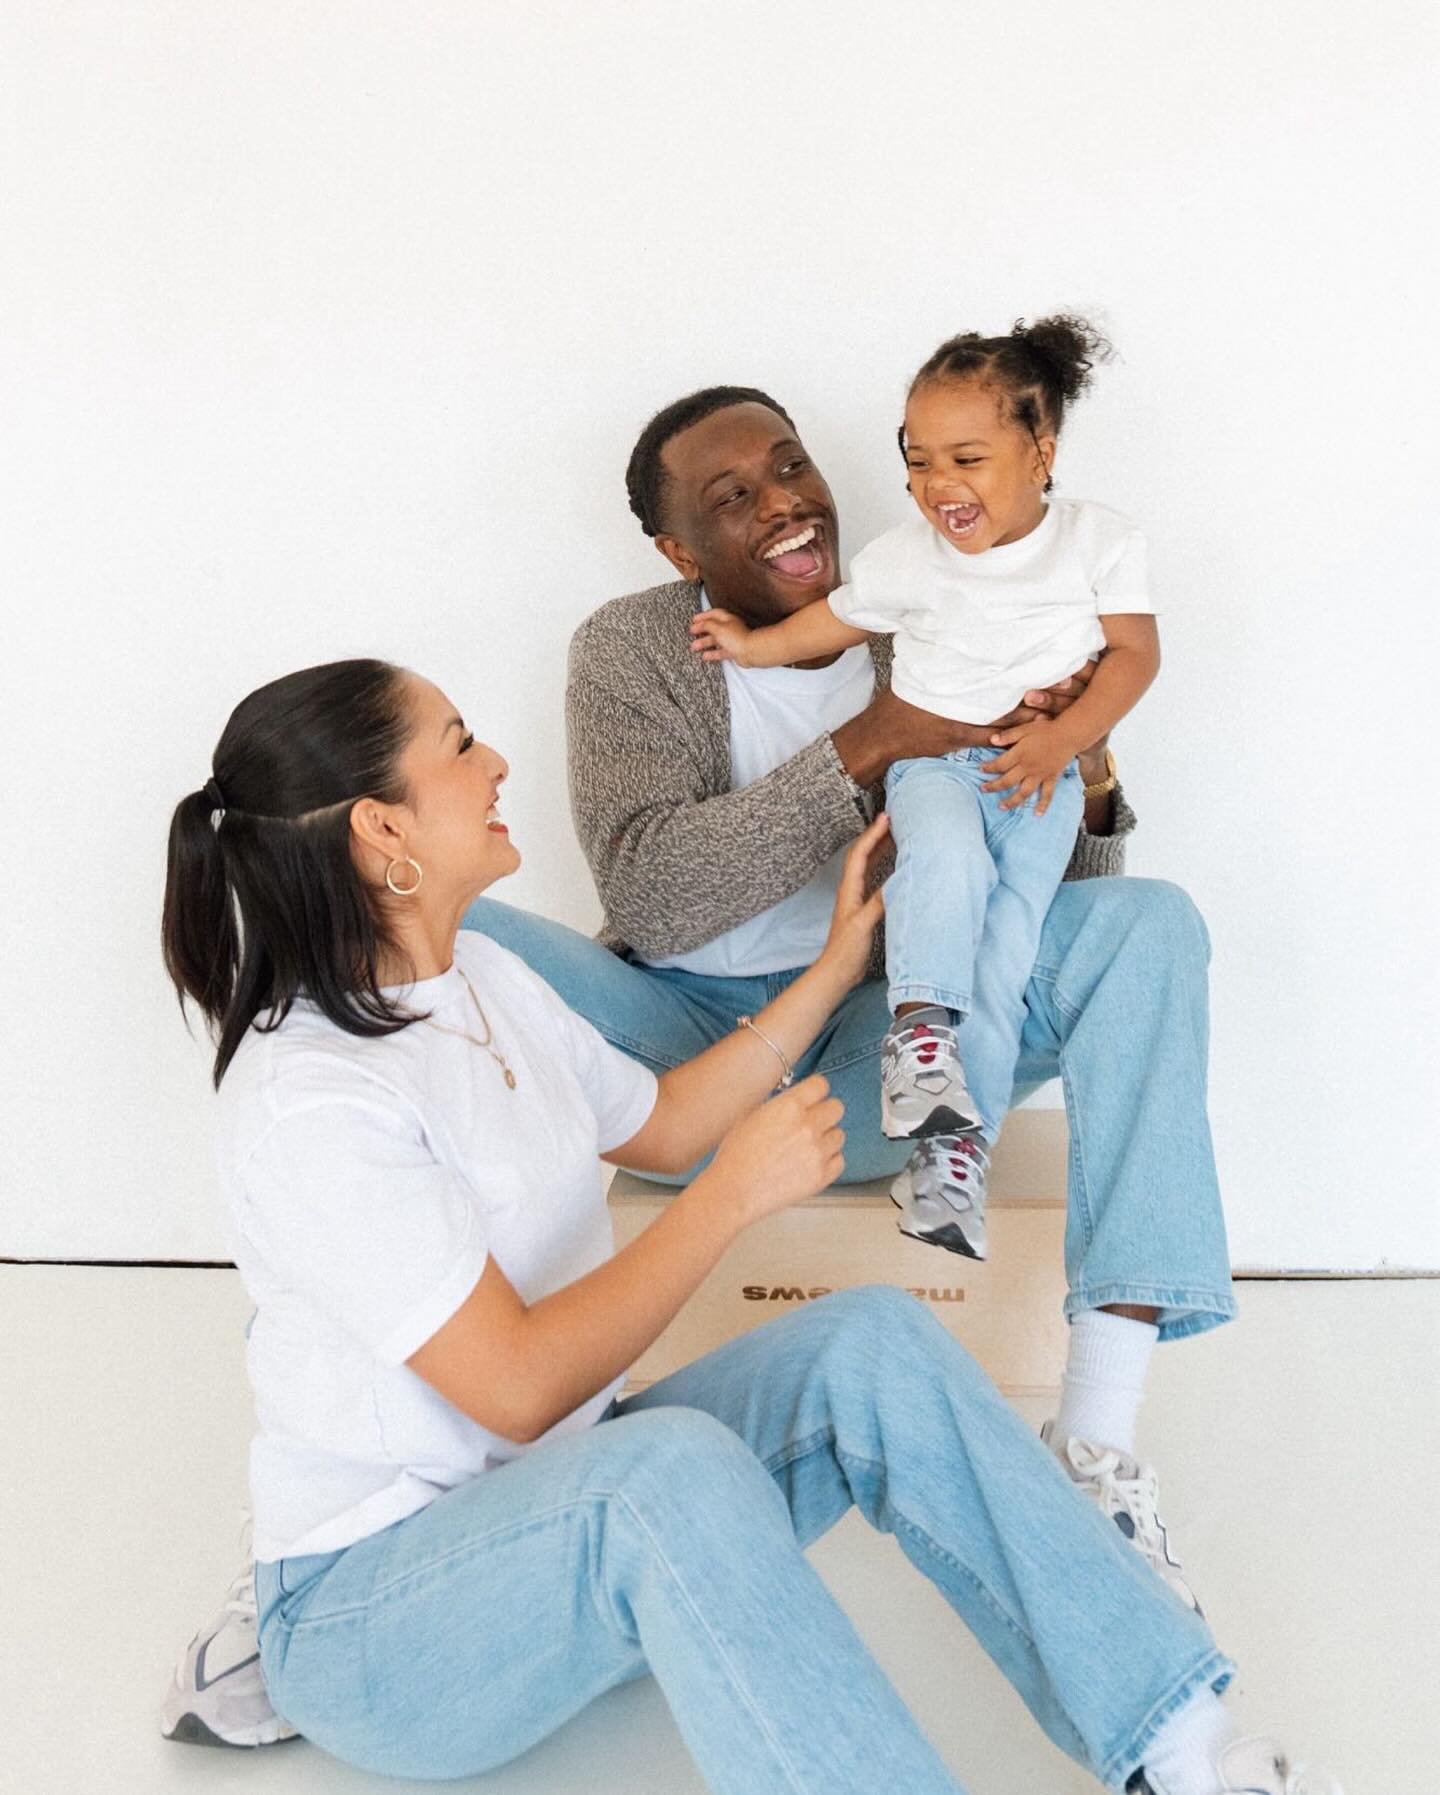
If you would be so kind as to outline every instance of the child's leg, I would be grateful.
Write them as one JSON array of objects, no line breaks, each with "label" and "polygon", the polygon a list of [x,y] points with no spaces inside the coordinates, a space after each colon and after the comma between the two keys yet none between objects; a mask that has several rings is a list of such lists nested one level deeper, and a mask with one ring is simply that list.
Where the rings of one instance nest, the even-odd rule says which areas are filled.
[{"label": "child's leg", "polygon": [[[1062,777],[1047,813],[1037,816],[1031,803],[1016,811],[1001,811],[1002,794],[977,792],[986,829],[988,849],[996,874],[976,955],[973,1004],[959,1035],[969,1086],[982,1112],[985,1136],[993,1142],[1009,1107],[1025,1014],[1025,993],[1033,970],[1044,919],[1072,854],[1083,811],[1083,793],[1077,768],[1073,764]],[[976,770],[981,783],[987,775],[983,761]]]},{"label": "child's leg", "polygon": [[964,755],[896,761],[886,780],[886,800],[896,847],[896,867],[885,887],[886,965],[891,1009],[907,1003],[937,1004],[964,1014],[972,1007],[976,955],[985,922],[987,901],[997,876],[987,843],[975,772]]}]

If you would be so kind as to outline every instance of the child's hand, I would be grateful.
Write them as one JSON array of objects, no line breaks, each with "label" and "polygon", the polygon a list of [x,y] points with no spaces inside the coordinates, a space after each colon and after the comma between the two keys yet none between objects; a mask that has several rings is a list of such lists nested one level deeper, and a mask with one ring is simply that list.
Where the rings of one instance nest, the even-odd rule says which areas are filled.
[{"label": "child's hand", "polygon": [[1057,788],[1059,779],[1075,755],[1075,749],[1067,734],[1051,719],[1042,719],[993,735],[992,740],[1006,750],[987,763],[990,778],[981,788],[984,792],[1009,792],[999,807],[1005,810],[1019,808],[1036,794],[1035,815],[1045,815]]},{"label": "child's hand", "polygon": [[698,614],[691,622],[691,649],[707,662],[730,660],[745,665],[744,646],[751,632],[750,627],[731,613],[721,609],[710,609]]}]

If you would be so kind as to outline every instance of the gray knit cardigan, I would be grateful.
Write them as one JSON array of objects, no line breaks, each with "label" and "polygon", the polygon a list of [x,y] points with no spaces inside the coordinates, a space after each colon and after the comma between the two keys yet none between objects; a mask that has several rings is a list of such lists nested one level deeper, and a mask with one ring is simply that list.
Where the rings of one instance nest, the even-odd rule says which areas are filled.
[{"label": "gray knit cardigan", "polygon": [[[865,803],[826,733],[761,779],[738,790],[731,789],[729,698],[722,668],[691,653],[688,626],[698,607],[698,588],[690,582],[672,582],[605,603],[578,627],[570,647],[566,703],[570,795],[575,827],[604,906],[603,943],[649,960],[693,950],[792,894],[864,827]],[[1113,834],[1098,838],[1081,829],[1066,877],[1073,879],[1120,874],[1134,817],[1117,788]],[[891,640],[871,637],[877,687],[889,681]],[[872,973],[883,968],[883,943],[877,939]]]}]

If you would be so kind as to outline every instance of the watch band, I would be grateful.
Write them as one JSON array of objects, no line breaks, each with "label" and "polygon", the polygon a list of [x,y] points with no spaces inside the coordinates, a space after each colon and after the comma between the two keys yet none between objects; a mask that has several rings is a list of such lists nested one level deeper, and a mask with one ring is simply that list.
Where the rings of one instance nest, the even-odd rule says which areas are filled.
[{"label": "watch band", "polygon": [[1083,797],[1087,800],[1111,793],[1117,785],[1117,774],[1115,758],[1111,749],[1107,746],[1105,753],[1106,778],[1097,784],[1088,784],[1083,787]]}]

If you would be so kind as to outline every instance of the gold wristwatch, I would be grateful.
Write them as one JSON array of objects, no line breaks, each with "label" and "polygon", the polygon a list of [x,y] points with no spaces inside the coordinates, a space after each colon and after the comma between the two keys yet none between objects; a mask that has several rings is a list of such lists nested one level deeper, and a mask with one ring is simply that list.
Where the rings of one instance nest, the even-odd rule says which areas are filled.
[{"label": "gold wristwatch", "polygon": [[1103,781],[1093,784],[1088,784],[1083,787],[1083,796],[1086,801],[1111,793],[1117,785],[1116,761],[1112,752],[1107,745],[1105,752],[1105,762],[1106,776]]}]

